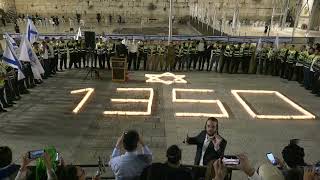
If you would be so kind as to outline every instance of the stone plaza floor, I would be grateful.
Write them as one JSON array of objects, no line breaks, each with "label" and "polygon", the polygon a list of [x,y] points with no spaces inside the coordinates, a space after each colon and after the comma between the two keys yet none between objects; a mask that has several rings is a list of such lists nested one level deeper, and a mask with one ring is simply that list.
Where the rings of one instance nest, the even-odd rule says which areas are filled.
[{"label": "stone plaza floor", "polygon": [[[175,112],[185,112],[222,113],[216,104],[182,103],[172,103],[172,88],[201,89],[211,89],[215,92],[198,93],[194,92],[177,92],[177,98],[187,98],[220,100],[228,113],[230,118],[219,118],[219,132],[228,142],[225,154],[231,155],[246,152],[255,167],[267,161],[265,154],[271,152],[280,157],[282,149],[287,145],[292,138],[299,138],[306,154],[305,160],[310,164],[320,160],[319,150],[320,144],[319,132],[320,128],[320,99],[307,91],[296,82],[284,80],[277,77],[258,75],[232,74],[222,74],[211,72],[173,72],[176,74],[185,75],[186,84],[176,84],[168,85],[156,83],[146,83],[145,73],[160,74],[162,72],[147,72],[141,71],[129,72],[129,81],[124,83],[111,82],[111,71],[101,71],[102,80],[83,80],[87,73],[86,69],[73,69],[62,72],[35,88],[30,90],[30,94],[23,96],[9,112],[0,114],[0,144],[12,147],[15,161],[19,163],[21,155],[30,150],[40,149],[51,145],[55,146],[62,155],[67,163],[79,164],[96,163],[99,156],[108,160],[117,139],[124,130],[135,129],[140,132],[153,153],[155,162],[162,162],[166,159],[165,154],[167,147],[173,144],[179,145],[183,151],[182,160],[183,164],[193,164],[196,148],[182,143],[187,134],[192,137],[201,131],[207,118],[203,117],[175,117]],[[250,116],[232,94],[230,90],[269,90],[278,91],[317,117],[315,120],[273,120],[255,119]],[[248,104],[259,114],[265,114],[302,115],[276,96],[259,94],[241,94]],[[110,98],[131,98],[148,99],[150,94],[143,92],[116,92],[116,88],[153,88],[154,96],[152,104],[152,112],[150,116],[127,116],[103,115],[104,111],[120,110],[137,111],[146,111],[148,103],[120,103],[110,102]],[[86,93],[70,94],[70,91],[83,88],[94,88],[95,90],[78,114],[71,113],[83,97]],[[235,172],[232,179],[245,179],[242,173]]]}]

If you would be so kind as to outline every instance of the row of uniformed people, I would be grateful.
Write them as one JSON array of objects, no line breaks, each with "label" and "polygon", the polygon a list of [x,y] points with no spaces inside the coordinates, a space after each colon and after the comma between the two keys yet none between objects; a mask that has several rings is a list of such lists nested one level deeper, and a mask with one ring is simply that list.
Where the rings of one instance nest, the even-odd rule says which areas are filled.
[{"label": "row of uniformed people", "polygon": [[[20,100],[22,94],[27,94],[31,93],[27,90],[30,88],[35,88],[36,84],[40,84],[43,82],[42,79],[45,79],[49,76],[45,76],[45,73],[41,74],[37,77],[34,76],[30,62],[28,62],[20,61],[23,73],[25,77],[24,79],[20,80],[18,80],[18,71],[10,66],[7,65],[2,59],[2,54],[0,57],[0,112],[6,112],[8,111],[4,108],[9,108],[16,104],[15,101]],[[37,56],[39,57],[42,51],[38,45],[38,43],[34,43],[32,48]],[[19,40],[17,43],[19,44]],[[43,64],[43,62],[40,63]]]}]

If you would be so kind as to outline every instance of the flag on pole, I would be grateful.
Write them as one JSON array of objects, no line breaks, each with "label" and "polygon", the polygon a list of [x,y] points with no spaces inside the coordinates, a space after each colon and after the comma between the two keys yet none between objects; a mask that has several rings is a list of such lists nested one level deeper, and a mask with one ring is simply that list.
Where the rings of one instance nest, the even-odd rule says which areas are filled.
[{"label": "flag on pole", "polygon": [[4,62],[13,68],[18,70],[18,80],[24,79],[25,77],[22,71],[22,67],[12,47],[10,47],[10,43],[7,42],[6,45],[5,51],[3,55],[3,58]]},{"label": "flag on pole", "polygon": [[15,50],[17,50],[19,48],[16,43],[14,39],[7,33],[5,33],[5,36],[4,34],[6,40],[11,47]]},{"label": "flag on pole", "polygon": [[262,49],[262,45],[261,38],[259,38],[257,45],[256,54],[258,54],[258,52]]},{"label": "flag on pole", "polygon": [[232,25],[232,26],[233,31],[236,27],[236,11],[235,9],[233,16]]},{"label": "flag on pole", "polygon": [[30,62],[32,71],[35,79],[42,79],[41,74],[45,73],[44,72],[44,70],[38,58],[33,50],[31,45],[27,38],[28,37],[24,37],[20,47],[20,53],[19,60],[27,62]]},{"label": "flag on pole", "polygon": [[77,33],[75,37],[75,41],[76,40],[80,39],[78,38],[82,36],[81,30],[79,26]]},{"label": "flag on pole", "polygon": [[275,39],[274,46],[274,50],[280,49],[279,48],[279,36],[278,33]]},{"label": "flag on pole", "polygon": [[39,35],[39,33],[32,21],[31,19],[28,19],[27,24],[26,30],[27,38],[32,45],[35,41],[36,42],[37,39]]}]

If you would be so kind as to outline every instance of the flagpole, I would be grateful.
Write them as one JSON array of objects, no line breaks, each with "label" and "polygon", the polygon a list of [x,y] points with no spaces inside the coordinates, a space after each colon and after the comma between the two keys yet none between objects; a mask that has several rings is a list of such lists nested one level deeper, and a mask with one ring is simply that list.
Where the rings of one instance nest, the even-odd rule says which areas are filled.
[{"label": "flagpole", "polygon": [[172,40],[172,0],[170,0],[169,9],[169,29],[168,38],[168,42],[169,44]]}]

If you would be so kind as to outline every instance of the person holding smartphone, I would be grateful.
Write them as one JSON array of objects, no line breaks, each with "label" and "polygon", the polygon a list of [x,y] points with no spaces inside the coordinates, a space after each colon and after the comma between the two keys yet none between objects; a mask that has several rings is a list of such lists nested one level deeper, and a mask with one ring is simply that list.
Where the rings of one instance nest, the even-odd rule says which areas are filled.
[{"label": "person holding smartphone", "polygon": [[[23,180],[27,179],[27,174],[28,166],[31,162],[37,158],[38,158],[41,156],[34,156],[34,159],[30,159],[30,152],[23,156],[21,166],[15,179],[16,180]],[[56,174],[55,173],[52,167],[52,164],[51,159],[49,154],[43,151],[43,155],[40,157],[43,157],[44,159],[45,167],[46,165],[47,177],[48,177],[47,180],[57,180]]]},{"label": "person holding smartphone", "polygon": [[186,141],[188,144],[193,145],[197,145],[197,150],[194,164],[197,165],[204,166],[202,165],[207,165],[209,161],[218,159],[224,155],[225,147],[226,149],[227,141],[223,138],[221,137],[218,131],[218,121],[215,117],[210,117],[207,121],[206,120],[205,129],[196,136],[194,137],[188,137],[187,135]]}]

